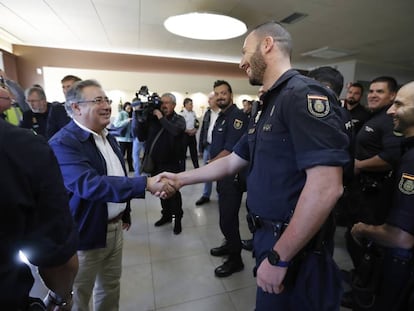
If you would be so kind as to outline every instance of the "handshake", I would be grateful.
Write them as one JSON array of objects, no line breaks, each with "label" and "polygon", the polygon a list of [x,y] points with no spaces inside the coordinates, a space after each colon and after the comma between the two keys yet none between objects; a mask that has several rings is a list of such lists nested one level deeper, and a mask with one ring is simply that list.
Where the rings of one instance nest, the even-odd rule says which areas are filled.
[{"label": "handshake", "polygon": [[147,178],[147,190],[154,195],[163,199],[171,198],[170,197],[183,186],[178,174],[164,172],[155,176]]}]

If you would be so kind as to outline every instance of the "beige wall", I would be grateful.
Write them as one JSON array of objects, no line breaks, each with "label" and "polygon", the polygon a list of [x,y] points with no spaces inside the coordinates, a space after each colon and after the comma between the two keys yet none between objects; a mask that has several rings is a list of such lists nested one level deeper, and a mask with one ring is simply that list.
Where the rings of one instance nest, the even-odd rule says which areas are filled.
[{"label": "beige wall", "polygon": [[181,110],[183,97],[189,97],[193,98],[197,115],[201,116],[207,105],[207,94],[212,90],[214,81],[218,79],[225,79],[232,85],[235,103],[241,107],[242,98],[255,98],[258,87],[249,85],[246,75],[238,66],[238,64],[146,56],[85,51],[72,50],[14,45],[13,50],[16,56],[17,72],[18,81],[24,89],[35,83],[44,86],[49,101],[63,101],[63,95],[61,91],[60,80],[65,74],[72,74],[77,75],[83,79],[97,79],[109,94],[114,94],[112,99],[116,102],[130,100],[141,85],[147,85],[151,91],[161,94],[165,92],[173,92],[177,97],[177,110]]}]

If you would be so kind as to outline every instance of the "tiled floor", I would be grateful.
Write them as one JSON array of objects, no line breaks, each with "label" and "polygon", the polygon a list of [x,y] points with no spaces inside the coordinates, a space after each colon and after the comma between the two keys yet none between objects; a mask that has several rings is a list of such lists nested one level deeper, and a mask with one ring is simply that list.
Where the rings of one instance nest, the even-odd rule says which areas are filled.
[{"label": "tiled floor", "polygon": [[[159,199],[148,194],[145,200],[133,200],[132,226],[130,230],[124,234],[124,252],[120,307],[120,311],[194,311],[254,311],[255,293],[256,288],[255,280],[252,276],[252,269],[254,262],[250,252],[242,251],[245,267],[244,271],[234,274],[227,278],[219,279],[214,276],[214,268],[222,263],[222,259],[210,256],[209,251],[211,247],[219,246],[222,241],[222,236],[218,226],[218,211],[216,194],[212,195],[212,200],[208,203],[197,208],[194,203],[200,197],[203,185],[186,186],[182,190],[184,214],[183,223],[183,232],[179,235],[174,235],[170,224],[157,228],[152,225],[160,216],[160,206]],[[339,266],[346,269],[350,268],[350,262],[343,245],[343,231],[341,227],[337,231],[337,246],[335,250],[335,258]],[[249,238],[250,236],[245,219],[244,199],[240,211],[240,229],[242,238]],[[42,296],[46,291],[38,278],[31,294]]]}]

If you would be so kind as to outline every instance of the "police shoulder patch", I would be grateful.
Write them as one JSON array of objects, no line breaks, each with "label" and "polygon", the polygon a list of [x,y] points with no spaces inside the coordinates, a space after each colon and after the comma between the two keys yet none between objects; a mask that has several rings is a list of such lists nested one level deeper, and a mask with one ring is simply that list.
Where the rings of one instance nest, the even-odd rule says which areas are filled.
[{"label": "police shoulder patch", "polygon": [[238,130],[242,128],[243,124],[243,121],[239,120],[240,119],[235,119],[233,125],[234,128]]},{"label": "police shoulder patch", "polygon": [[399,190],[403,193],[409,195],[414,194],[414,176],[406,173],[403,173],[399,183]]},{"label": "police shoulder patch", "polygon": [[319,95],[312,95],[308,94],[307,97],[308,107],[308,111],[314,116],[318,118],[320,118],[324,117],[328,115],[330,111],[330,104],[327,96]]}]

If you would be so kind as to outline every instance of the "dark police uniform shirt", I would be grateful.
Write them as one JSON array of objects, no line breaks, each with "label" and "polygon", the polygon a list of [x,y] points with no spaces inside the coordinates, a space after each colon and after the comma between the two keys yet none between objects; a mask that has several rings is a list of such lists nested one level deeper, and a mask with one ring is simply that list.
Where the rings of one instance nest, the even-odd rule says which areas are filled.
[{"label": "dark police uniform shirt", "polygon": [[231,153],[233,150],[233,148],[241,137],[246,131],[248,124],[248,120],[247,115],[234,104],[232,104],[229,108],[224,111],[220,112],[215,124],[212,134],[212,142],[210,148],[210,152],[211,158],[216,157],[222,150],[226,150]]},{"label": "dark police uniform shirt", "polygon": [[349,111],[351,115],[352,119],[352,123],[354,128],[354,133],[357,134],[362,127],[365,122],[371,117],[371,113],[366,110],[360,103],[356,107]]},{"label": "dark police uniform shirt", "polygon": [[34,281],[29,267],[18,260],[18,251],[23,250],[32,264],[39,266],[51,266],[64,264],[77,250],[78,235],[69,210],[68,198],[59,167],[54,154],[44,138],[35,134],[31,131],[14,126],[0,119],[0,209],[1,213],[0,222],[0,310],[17,310],[15,303],[22,303],[23,299],[27,297]]},{"label": "dark police uniform shirt", "polygon": [[403,153],[398,169],[395,174],[397,183],[398,183],[397,189],[394,194],[393,206],[386,222],[391,225],[399,228],[413,235],[414,235],[414,137],[410,137],[402,141]]},{"label": "dark police uniform shirt", "polygon": [[252,213],[269,220],[287,220],[291,212],[295,207],[306,180],[306,169],[319,165],[326,166],[343,166],[350,160],[348,150],[349,139],[344,132],[339,112],[340,106],[336,103],[336,99],[332,92],[328,92],[319,82],[300,75],[296,70],[287,70],[275,83],[262,98],[263,106],[262,111],[251,117],[248,132],[233,149],[241,157],[249,161],[249,168],[247,180],[247,186],[248,192],[247,203]]},{"label": "dark police uniform shirt", "polygon": [[402,136],[395,133],[393,127],[392,117],[386,114],[386,112],[390,106],[390,104],[373,113],[372,117],[366,122],[356,136],[355,158],[359,160],[364,160],[377,155],[382,159],[392,165],[395,165],[398,161],[400,157],[400,147]]}]

